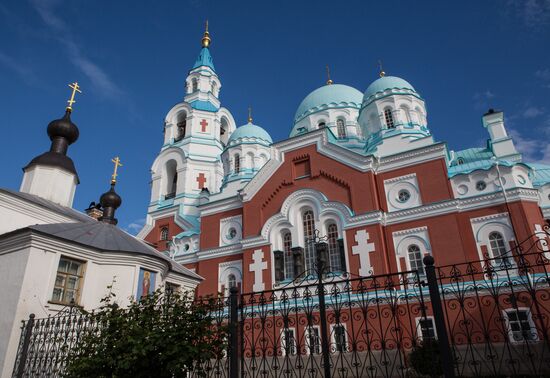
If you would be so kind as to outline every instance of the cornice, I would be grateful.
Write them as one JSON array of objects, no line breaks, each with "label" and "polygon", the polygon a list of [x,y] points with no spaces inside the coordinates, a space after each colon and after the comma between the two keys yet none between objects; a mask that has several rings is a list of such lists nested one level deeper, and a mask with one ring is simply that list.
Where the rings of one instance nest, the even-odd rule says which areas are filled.
[{"label": "cornice", "polygon": [[414,178],[416,178],[416,173],[411,173],[409,174],[397,177],[389,178],[391,179],[384,180],[384,184],[390,184]]},{"label": "cornice", "polygon": [[397,237],[411,235],[417,234],[422,232],[426,232],[428,229],[428,227],[427,226],[424,226],[420,227],[397,231],[392,233],[392,234],[393,237]]},{"label": "cornice", "polygon": [[483,223],[487,221],[501,219],[507,219],[508,217],[508,213],[506,212],[504,213],[493,214],[489,215],[475,218],[471,218],[470,221],[473,224]]},{"label": "cornice", "polygon": [[21,214],[28,216],[45,223],[60,223],[69,222],[73,223],[79,221],[69,216],[64,216],[51,210],[16,197],[0,192],[0,206],[4,206],[6,208]]}]

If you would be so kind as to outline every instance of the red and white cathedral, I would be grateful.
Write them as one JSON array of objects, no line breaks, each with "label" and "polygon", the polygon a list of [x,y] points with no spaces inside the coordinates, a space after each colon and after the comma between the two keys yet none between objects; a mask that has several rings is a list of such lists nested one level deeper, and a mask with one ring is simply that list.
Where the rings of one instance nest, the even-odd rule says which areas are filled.
[{"label": "red and white cathedral", "polygon": [[459,151],[450,151],[445,143],[435,141],[430,131],[425,103],[420,93],[407,81],[383,73],[362,92],[349,86],[330,81],[306,96],[297,109],[288,140],[273,142],[268,132],[248,119],[248,124],[238,127],[231,113],[220,102],[221,81],[216,72],[210,51],[211,36],[206,32],[202,40],[202,49],[186,80],[185,98],[168,112],[165,119],[164,140],[159,154],[152,166],[152,189],[146,224],[138,236],[204,278],[196,290],[199,295],[223,292],[236,285],[243,292],[268,290],[288,284],[300,273],[313,267],[316,251],[308,241],[316,232],[327,240],[330,271],[337,276],[348,272],[354,275],[366,276],[417,269],[423,273],[422,257],[431,254],[439,265],[494,258],[507,258],[504,254],[518,242],[536,233],[550,216],[550,166],[523,162],[506,130],[502,111],[489,110],[481,119],[488,136],[486,145]]}]

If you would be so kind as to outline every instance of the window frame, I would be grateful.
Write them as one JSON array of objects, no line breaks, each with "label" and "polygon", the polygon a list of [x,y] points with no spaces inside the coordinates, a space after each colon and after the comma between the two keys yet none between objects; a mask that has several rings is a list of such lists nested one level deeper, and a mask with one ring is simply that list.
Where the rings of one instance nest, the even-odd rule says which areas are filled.
[{"label": "window frame", "polygon": [[[426,275],[425,269],[423,263],[423,255],[422,250],[418,244],[412,243],[408,245],[406,250],[407,254],[407,259],[410,271],[411,270],[416,270],[418,273],[419,277],[425,277]],[[412,262],[411,257],[411,253],[417,254],[417,252],[420,256],[419,260],[418,258],[417,260],[416,255],[414,260],[415,262],[415,266],[414,268]],[[412,246],[413,247],[414,247],[418,250],[412,251],[411,250]]]},{"label": "window frame", "polygon": [[316,329],[316,335],[313,336],[317,338],[315,344],[313,347],[313,355],[320,355],[322,351],[321,334],[320,330],[320,326],[316,325],[312,325],[310,326],[306,326],[304,330],[304,341],[306,348],[306,355],[312,355],[312,348],[310,344],[311,331]]},{"label": "window frame", "polygon": [[[516,308],[511,308],[502,310],[507,329],[508,337],[509,342],[514,343],[512,344],[536,342],[540,339],[538,334],[538,330],[532,318],[532,315],[530,309],[526,307],[518,307]],[[530,330],[534,337],[532,340],[527,340],[522,336],[522,340],[516,340],[514,337],[514,331],[512,330],[511,323],[508,313],[517,313],[519,312],[524,312],[528,315],[526,320],[530,326]],[[518,320],[512,322],[519,322],[521,328],[521,321],[518,316]]]},{"label": "window frame", "polygon": [[[69,276],[74,276],[78,277],[78,284],[74,290],[75,294],[74,299],[74,304],[79,305],[81,297],[85,274],[87,261],[86,260],[82,260],[65,255],[61,255],[58,261],[56,272],[54,279],[49,302],[51,303],[63,305],[70,305],[72,301],[64,301],[63,298],[67,290],[67,284]],[[60,272],[65,275],[64,284],[62,291],[61,299],[59,300],[54,299],[54,292],[58,287],[56,284],[57,278],[60,273],[59,269],[62,260],[65,260],[79,264],[80,273],[75,275],[67,272]]]},{"label": "window frame", "polygon": [[423,340],[433,339],[431,338],[425,338],[425,336],[422,331],[422,327],[421,322],[424,320],[430,320],[432,324],[433,328],[433,334],[434,332],[433,340],[438,340],[437,329],[436,330],[435,320],[433,316],[428,316],[424,317],[416,317],[415,320],[417,332],[417,339],[425,341]]},{"label": "window frame", "polygon": [[337,132],[337,138],[340,139],[347,139],[347,136],[346,123],[344,119],[338,118],[336,122]]},{"label": "window frame", "polygon": [[[159,233],[159,241],[168,241],[169,239],[169,227],[167,226],[161,226]],[[163,233],[165,232],[166,233],[166,237],[164,237]]]},{"label": "window frame", "polygon": [[384,119],[385,123],[387,129],[392,129],[396,128],[396,125],[395,120],[393,116],[393,111],[391,107],[388,107],[383,110]]},{"label": "window frame", "polygon": [[[331,343],[334,347],[335,352],[343,353],[348,352],[350,351],[349,344],[349,339],[347,329],[347,325],[344,323],[339,323],[337,324],[331,324]],[[336,338],[336,328],[338,328],[341,327],[345,330],[344,331],[345,338],[344,343],[345,345],[341,348],[339,348],[343,350],[339,350],[338,345]]]},{"label": "window frame", "polygon": [[[298,353],[298,347],[296,335],[297,335],[295,327],[289,327],[287,328],[282,328],[281,331],[281,338],[280,336],[281,344],[281,351],[283,356],[287,355],[287,349],[292,352],[288,354],[288,356],[296,356]],[[288,346],[287,345],[287,339],[286,341],[287,332],[291,332],[292,334],[292,345]]]},{"label": "window frame", "polygon": [[[315,243],[312,242],[308,243],[308,239],[315,237],[315,214],[313,210],[309,208],[304,208],[301,214],[302,231],[304,243],[304,260],[306,272],[311,272],[313,269],[315,263],[316,257]],[[311,218],[306,220],[306,214],[308,214],[311,213]],[[307,231],[311,228],[310,232]]]}]

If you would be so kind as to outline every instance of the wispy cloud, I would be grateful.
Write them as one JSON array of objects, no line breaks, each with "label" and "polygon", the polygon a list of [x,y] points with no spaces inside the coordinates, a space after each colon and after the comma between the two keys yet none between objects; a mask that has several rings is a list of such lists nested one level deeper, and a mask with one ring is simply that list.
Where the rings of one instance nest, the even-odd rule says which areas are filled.
[{"label": "wispy cloud", "polygon": [[508,5],[513,14],[520,18],[527,27],[532,28],[536,28],[550,24],[550,0],[508,0]]},{"label": "wispy cloud", "polygon": [[527,119],[535,118],[540,116],[544,114],[545,113],[544,109],[534,106],[529,106],[523,111],[522,116]]},{"label": "wispy cloud", "polygon": [[57,40],[66,48],[70,61],[90,80],[91,84],[97,92],[111,99],[119,98],[123,92],[110,78],[106,71],[84,54],[81,48],[72,36],[69,25],[66,23],[56,14],[55,9],[62,2],[59,0],[31,0],[31,3],[44,22],[52,32]]},{"label": "wispy cloud", "polygon": [[550,89],[550,69],[546,68],[544,69],[538,70],[535,72],[535,76],[542,81],[542,86]]},{"label": "wispy cloud", "polygon": [[28,84],[32,84],[35,80],[35,76],[31,68],[22,63],[14,58],[0,51],[0,64],[6,67],[16,73],[24,81]]},{"label": "wispy cloud", "polygon": [[523,156],[524,160],[529,162],[533,162],[546,164],[550,164],[550,146],[546,140],[537,139],[523,135],[516,129],[508,128],[509,133],[512,138],[517,149]]},{"label": "wispy cloud", "polygon": [[475,93],[473,96],[474,104],[474,108],[477,110],[486,110],[488,109],[492,99],[495,98],[495,94],[489,90],[487,88],[487,90],[480,92]]}]

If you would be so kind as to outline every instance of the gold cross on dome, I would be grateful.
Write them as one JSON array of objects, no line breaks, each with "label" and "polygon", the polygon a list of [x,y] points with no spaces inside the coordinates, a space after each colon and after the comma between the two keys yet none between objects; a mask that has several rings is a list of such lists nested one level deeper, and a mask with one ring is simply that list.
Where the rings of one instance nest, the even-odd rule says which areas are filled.
[{"label": "gold cross on dome", "polygon": [[111,183],[114,184],[116,183],[116,177],[118,176],[117,172],[118,168],[119,167],[123,166],[118,156],[110,160],[114,163],[114,169],[111,180]]},{"label": "gold cross on dome", "polygon": [[382,61],[380,60],[378,60],[379,70],[379,75],[381,78],[385,76],[385,73],[383,69]]},{"label": "gold cross on dome", "polygon": [[66,109],[68,111],[72,111],[72,106],[76,101],[74,100],[76,92],[81,93],[80,87],[77,82],[75,82],[73,83],[68,85],[72,90],[71,96],[69,100],[67,101],[68,103],[68,105]]},{"label": "gold cross on dome", "polygon": [[326,64],[327,79],[326,84],[329,85],[333,84],[333,81],[331,79],[329,66],[327,65]]}]

